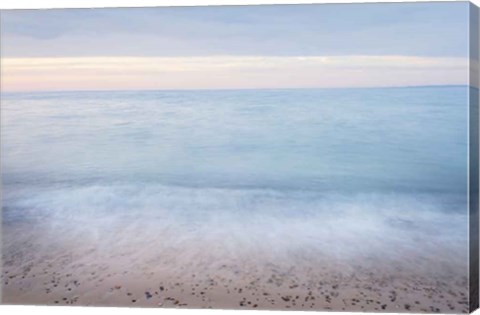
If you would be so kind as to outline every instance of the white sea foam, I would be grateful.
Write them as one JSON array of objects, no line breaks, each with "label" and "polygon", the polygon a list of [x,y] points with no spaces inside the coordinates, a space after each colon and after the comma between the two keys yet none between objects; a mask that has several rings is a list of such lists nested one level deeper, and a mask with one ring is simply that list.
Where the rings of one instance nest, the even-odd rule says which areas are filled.
[{"label": "white sea foam", "polygon": [[25,221],[31,223],[32,230],[41,230],[45,248],[57,245],[90,244],[101,256],[129,252],[130,258],[145,261],[153,260],[159,255],[169,255],[179,264],[195,261],[225,263],[229,261],[250,259],[260,264],[271,261],[290,263],[294,261],[332,259],[338,261],[365,264],[371,259],[402,263],[415,263],[418,268],[433,268],[432,265],[465,266],[467,258],[467,221],[466,208],[463,202],[431,195],[365,194],[349,195],[330,194],[324,195],[313,192],[235,189],[195,188],[155,185],[100,185],[56,187],[35,189],[6,190],[5,201],[11,206],[4,211],[4,220],[11,225]]}]

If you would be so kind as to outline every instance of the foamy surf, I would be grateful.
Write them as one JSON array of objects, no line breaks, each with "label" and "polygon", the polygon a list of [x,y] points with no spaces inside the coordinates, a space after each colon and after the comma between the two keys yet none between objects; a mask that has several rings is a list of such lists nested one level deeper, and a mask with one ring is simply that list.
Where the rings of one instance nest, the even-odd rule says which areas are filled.
[{"label": "foamy surf", "polygon": [[[4,209],[4,271],[17,276],[9,281],[9,286],[25,269],[54,268],[55,272],[75,275],[84,284],[94,280],[84,279],[90,272],[92,277],[105,268],[111,274],[122,274],[134,284],[150,273],[157,276],[143,281],[142,286],[152,288],[160,285],[180,290],[174,283],[182,283],[182,290],[188,290],[217,276],[236,287],[253,277],[265,282],[265,292],[272,295],[287,281],[296,293],[302,281],[333,281],[332,277],[364,277],[374,269],[373,278],[395,277],[399,281],[418,278],[428,284],[455,281],[463,284],[466,270],[466,235],[460,232],[467,223],[467,215],[461,211],[465,204],[454,198],[424,195],[371,194],[345,195],[295,191],[201,188],[154,185],[123,185],[60,186],[14,190],[6,189],[5,202],[10,206]],[[77,297],[81,304],[111,304],[112,300],[94,298],[85,292]],[[221,301],[219,289],[214,287],[208,305]],[[207,304],[201,299],[196,302],[181,302],[193,307]],[[36,301],[53,303],[48,294]],[[174,294],[176,302],[185,299]],[[7,294],[6,301],[17,301]],[[308,275],[310,280],[299,280]],[[347,288],[356,282],[348,282]]]},{"label": "foamy surf", "polygon": [[[406,252],[420,256],[430,256],[437,261],[453,257],[459,261],[466,261],[465,250],[467,235],[464,228],[467,224],[464,201],[446,196],[391,194],[369,194],[345,195],[332,193],[324,194],[312,192],[245,189],[196,188],[156,185],[90,185],[74,187],[29,188],[11,192],[6,188],[4,200],[10,207],[4,209],[4,224],[36,223],[50,235],[56,233],[62,241],[71,238],[98,245],[100,250],[105,246],[123,248],[136,244],[151,247],[151,253],[162,252],[162,246],[173,246],[188,256],[199,257],[209,255],[218,260],[245,255],[259,261],[264,254],[274,260],[288,260],[292,253],[347,260],[354,258],[385,255],[384,259],[402,259]],[[206,253],[201,247],[208,245],[210,249]],[[45,245],[53,245],[50,239]],[[158,244],[152,240],[162,240]]]}]

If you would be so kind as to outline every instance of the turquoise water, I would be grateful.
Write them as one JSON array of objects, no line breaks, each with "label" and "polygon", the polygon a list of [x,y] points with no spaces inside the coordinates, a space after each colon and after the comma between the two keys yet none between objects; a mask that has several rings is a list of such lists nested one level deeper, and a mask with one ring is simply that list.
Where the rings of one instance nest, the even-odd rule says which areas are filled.
[{"label": "turquoise water", "polygon": [[466,263],[467,247],[467,87],[425,87],[417,88],[274,90],[77,92],[2,94],[1,121],[1,149],[4,225],[21,221],[46,222],[56,229],[64,229],[83,237],[88,232],[107,242],[106,230],[134,224],[163,234],[162,239],[183,237],[182,248],[189,248],[189,240],[201,239],[251,251],[260,246],[277,253],[303,249],[343,257],[372,250],[403,256],[402,249],[433,257],[446,256]]},{"label": "turquoise water", "polygon": [[15,182],[96,181],[147,181],[184,186],[265,188],[348,191],[393,191],[465,193],[467,168],[467,89],[463,87],[438,88],[290,90],[126,92],[79,92],[32,94],[4,94],[2,108],[2,159],[5,183]]}]

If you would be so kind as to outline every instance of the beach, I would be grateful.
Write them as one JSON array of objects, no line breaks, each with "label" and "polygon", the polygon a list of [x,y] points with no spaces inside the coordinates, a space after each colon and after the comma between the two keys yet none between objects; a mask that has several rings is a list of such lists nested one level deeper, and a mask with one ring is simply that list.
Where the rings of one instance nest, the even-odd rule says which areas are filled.
[{"label": "beach", "polygon": [[[300,215],[282,214],[279,208],[257,215],[223,215],[215,211],[204,209],[198,199],[197,217],[170,214],[167,209],[167,201],[157,196],[181,194],[183,201],[178,201],[176,206],[184,206],[187,200],[201,193],[209,209],[215,208],[211,200],[221,200],[230,206],[244,204],[245,197],[252,198],[252,192],[243,192],[246,196],[238,196],[229,191],[221,190],[209,193],[175,188],[150,188],[157,210],[150,212],[144,210],[134,218],[119,209],[114,213],[102,213],[95,208],[95,219],[89,219],[93,214],[45,215],[37,212],[38,219],[16,221],[6,213],[7,223],[3,227],[3,265],[2,274],[3,304],[18,304],[153,307],[287,309],[306,310],[337,310],[354,311],[468,313],[468,287],[466,250],[462,251],[462,237],[452,230],[442,237],[437,235],[448,225],[458,226],[466,218],[432,214],[409,221],[414,212],[387,217],[382,212],[366,214],[365,209],[373,209],[374,203],[365,204],[367,196],[345,201],[336,210],[338,216],[307,214]],[[257,207],[262,208],[280,199],[290,207],[293,201],[283,195],[256,191]],[[95,202],[102,204],[113,196],[112,187],[85,191],[96,198]],[[116,187],[117,193],[128,194],[132,203],[145,198],[146,191]],[[427,204],[427,200],[412,200],[405,198],[402,202],[413,207]],[[363,203],[363,209],[351,209],[348,216],[337,212]],[[438,231],[427,226],[431,220],[442,226]],[[379,204],[392,208],[394,203],[380,199]],[[321,213],[320,204],[309,204],[314,208]],[[304,194],[296,198],[308,199]],[[322,197],[317,203],[326,202]]]},{"label": "beach", "polygon": [[[339,264],[334,261],[303,261],[302,265],[288,265],[272,262],[262,267],[258,261],[239,260],[226,265],[193,261],[178,266],[175,257],[162,255],[144,262],[129,260],[129,249],[107,256],[93,246],[49,253],[43,256],[33,249],[27,254],[23,248],[15,254],[30,256],[24,259],[25,263],[19,265],[4,253],[4,266],[2,274],[3,290],[3,304],[65,305],[102,306],[153,307],[220,308],[229,309],[233,308],[358,311],[468,313],[467,278],[461,273],[456,273],[447,267],[419,276],[419,270],[394,265],[365,268],[351,264]],[[169,270],[171,264],[182,273],[178,274]]]}]

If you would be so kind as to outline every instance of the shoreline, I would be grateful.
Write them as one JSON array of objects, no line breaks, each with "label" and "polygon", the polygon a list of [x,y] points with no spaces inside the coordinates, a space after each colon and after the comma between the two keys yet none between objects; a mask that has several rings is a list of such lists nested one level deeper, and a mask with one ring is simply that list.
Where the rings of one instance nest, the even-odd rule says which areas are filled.
[{"label": "shoreline", "polygon": [[144,307],[162,307],[238,309],[344,311],[449,313],[468,313],[468,280],[461,271],[447,265],[441,268],[434,265],[429,272],[416,271],[415,266],[403,261],[397,264],[376,258],[369,262],[365,260],[348,263],[324,257],[315,261],[298,256],[295,264],[288,262],[271,262],[244,257],[224,264],[199,260],[182,262],[171,252],[158,252],[143,258],[130,259],[143,248],[126,247],[124,252],[113,251],[107,255],[91,245],[60,247],[50,246],[50,252],[35,250],[34,239],[29,245],[15,251],[13,246],[3,253],[2,287],[4,304],[103,306]]}]

